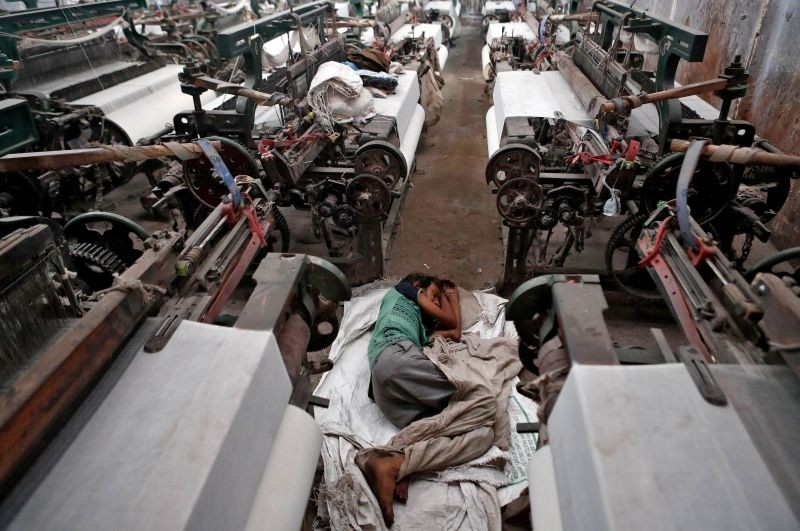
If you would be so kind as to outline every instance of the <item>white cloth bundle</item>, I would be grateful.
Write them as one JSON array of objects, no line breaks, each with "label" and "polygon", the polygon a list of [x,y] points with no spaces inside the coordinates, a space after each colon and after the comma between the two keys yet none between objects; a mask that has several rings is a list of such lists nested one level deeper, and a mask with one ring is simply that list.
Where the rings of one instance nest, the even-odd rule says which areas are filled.
[{"label": "white cloth bundle", "polygon": [[320,66],[309,87],[308,96],[310,104],[316,115],[318,120],[327,130],[332,131],[334,123],[364,120],[374,115],[374,105],[373,98],[370,92],[364,88],[361,78],[354,70],[347,66],[337,62],[326,62]]},{"label": "white cloth bundle", "polygon": [[249,3],[248,0],[240,0],[238,3],[231,7],[227,8],[212,2],[211,5],[217,12],[223,15],[232,15],[237,13],[241,11],[247,7]]}]

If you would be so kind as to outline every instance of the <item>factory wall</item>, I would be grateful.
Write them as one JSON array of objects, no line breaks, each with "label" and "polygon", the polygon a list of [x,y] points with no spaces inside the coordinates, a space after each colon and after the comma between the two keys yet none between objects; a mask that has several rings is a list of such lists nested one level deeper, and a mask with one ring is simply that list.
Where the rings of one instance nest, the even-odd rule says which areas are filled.
[{"label": "factory wall", "polygon": [[[800,155],[800,0],[637,0],[635,7],[706,32],[710,37],[703,63],[683,64],[678,71],[678,81],[685,84],[715,77],[737,54],[741,54],[750,72],[749,89],[746,97],[734,103],[731,117],[750,121],[755,125],[757,134],[787,153]],[[772,241],[779,249],[800,244],[800,182],[794,182],[789,200],[777,218],[772,222],[774,233]],[[710,94],[708,101],[718,106],[719,99]],[[583,4],[590,6],[591,2],[587,0]]]}]

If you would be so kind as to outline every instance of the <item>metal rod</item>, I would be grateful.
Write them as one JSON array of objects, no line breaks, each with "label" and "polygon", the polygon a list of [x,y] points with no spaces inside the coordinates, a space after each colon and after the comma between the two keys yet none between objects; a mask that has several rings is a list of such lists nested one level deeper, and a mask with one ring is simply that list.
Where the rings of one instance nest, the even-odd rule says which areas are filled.
[{"label": "metal rod", "polygon": [[[772,153],[763,150],[751,148],[744,148],[736,146],[707,144],[700,153],[704,156],[713,156],[722,157],[724,154],[724,160],[736,163],[752,165],[764,165],[800,169],[800,156],[795,156],[784,154]],[[678,139],[671,140],[670,149],[674,152],[686,152],[690,144],[690,141]],[[722,153],[718,153],[721,149]]]},{"label": "metal rod", "polygon": [[539,35],[539,29],[540,21],[536,18],[534,14],[529,12],[525,12],[524,19],[535,35]]},{"label": "metal rod", "polygon": [[249,88],[239,85],[230,83],[207,76],[181,76],[181,81],[205,89],[255,100],[259,105],[272,106],[279,103],[285,106],[291,106],[292,102],[291,98],[283,97],[277,100],[272,99],[274,95]]},{"label": "metal rod", "polygon": [[[47,170],[92,164],[152,159],[163,157],[176,157],[175,152],[167,145],[160,144],[149,146],[101,146],[92,148],[82,149],[10,154],[0,158],[0,172],[15,172],[33,170]],[[191,158],[197,158],[203,156],[201,148],[193,143],[180,143],[180,148]],[[212,145],[217,149],[223,149],[220,141],[212,141]]]},{"label": "metal rod", "polygon": [[[210,303],[201,317],[200,322],[211,323],[215,321],[229,301],[232,294],[241,281],[254,259],[261,246],[260,240],[256,234],[251,233],[244,247],[238,254],[234,268],[226,268],[226,275],[213,295]],[[270,225],[269,221],[264,221],[260,226],[265,233],[269,233]]]},{"label": "metal rod", "polygon": [[550,21],[555,23],[571,21],[582,22],[588,22],[586,21],[596,22],[600,19],[597,13],[593,13],[587,12],[588,13],[572,14],[561,14],[551,15],[549,18]]},{"label": "metal rod", "polygon": [[311,334],[311,329],[298,312],[292,312],[288,318],[277,336],[277,341],[283,361],[293,387],[293,391],[290,403],[304,408],[310,396],[310,386],[308,380],[308,373],[303,369],[307,359],[307,350]]},{"label": "metal rod", "polygon": [[[622,104],[626,110],[636,108],[648,103],[653,103],[721,90],[727,87],[729,83],[729,79],[717,78],[716,79],[703,81],[648,94],[643,94],[635,97],[625,96],[621,98]],[[615,110],[616,106],[615,101],[608,101],[601,106],[600,110],[610,112]]]}]

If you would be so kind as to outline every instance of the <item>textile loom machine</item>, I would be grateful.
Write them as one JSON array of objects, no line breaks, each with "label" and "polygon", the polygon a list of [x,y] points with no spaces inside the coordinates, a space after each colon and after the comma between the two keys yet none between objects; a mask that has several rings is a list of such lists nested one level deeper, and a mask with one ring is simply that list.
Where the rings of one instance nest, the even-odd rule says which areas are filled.
[{"label": "textile loom machine", "polygon": [[[94,289],[65,251],[66,234],[51,219],[19,216],[0,220],[0,311],[2,315],[0,422],[0,523],[4,528],[67,529],[298,529],[303,518],[320,451],[321,432],[305,409],[325,404],[310,394],[308,352],[329,346],[338,332],[337,305],[351,296],[347,278],[332,264],[312,256],[269,253],[268,236],[275,224],[269,204],[249,178],[234,181],[219,157],[222,142],[201,140],[191,143],[167,143],[121,149],[117,146],[10,155],[2,159],[0,170],[57,168],[75,163],[77,157],[92,163],[170,156],[189,161],[203,156],[217,165],[229,188],[206,220],[193,231],[161,230],[146,237],[139,259],[116,274],[105,289]],[[132,231],[131,223],[101,212],[86,227],[105,239],[119,231]]]},{"label": "textile loom machine", "polygon": [[[181,72],[182,90],[193,97],[195,109],[174,115],[174,133],[162,139],[186,141],[204,137],[222,141],[220,156],[235,175],[250,175],[259,182],[265,195],[282,207],[294,206],[296,211],[310,211],[313,234],[325,243],[331,261],[343,268],[352,283],[368,282],[382,276],[384,257],[400,201],[404,195],[425,116],[419,101],[419,82],[414,72],[400,77],[395,92],[374,100],[375,114],[362,123],[324,123],[313,110],[308,88],[321,66],[338,63],[346,58],[345,36],[325,34],[333,15],[331,3],[318,1],[218,32],[216,45],[223,60],[243,59],[246,82],[238,86],[209,76],[192,63]],[[226,190],[210,162],[199,158],[170,169],[145,203],[156,209],[178,199],[189,226],[197,226]],[[286,54],[266,54],[271,66],[265,76],[263,59],[265,45],[283,40]],[[280,219],[283,250],[289,249],[289,228],[299,217],[287,224],[277,207],[274,213]],[[223,95],[203,108],[203,96],[211,90]],[[293,54],[291,35],[299,33],[300,52]]]},{"label": "textile loom machine", "polygon": [[421,78],[424,71],[431,67],[436,73],[444,70],[448,55],[447,44],[453,32],[441,18],[430,22],[419,22],[409,13],[403,11],[399,2],[389,1],[381,6],[376,13],[374,28],[361,34],[361,41],[365,46],[380,47],[385,51],[391,60],[399,62],[409,69],[417,70]]},{"label": "textile loom machine", "polygon": [[460,19],[462,6],[459,0],[432,0],[425,3],[422,9],[423,15],[423,22],[428,23],[439,23],[442,25],[443,37],[444,42],[448,43],[457,38],[461,35],[461,21]]},{"label": "textile loom machine", "polygon": [[486,26],[485,43],[481,51],[482,69],[484,79],[487,83],[495,79],[497,71],[530,70],[538,66],[534,54],[539,41],[534,28],[526,22],[491,22]]},{"label": "textile loom machine", "polygon": [[532,70],[545,71],[556,68],[554,61],[554,53],[572,44],[571,29],[567,23],[582,21],[589,22],[592,17],[588,14],[570,15],[566,14],[546,15],[541,20],[535,17],[533,13],[525,12],[522,21],[510,22],[489,22],[485,29],[485,45],[482,50],[482,68],[485,81],[493,81],[498,71]]},{"label": "textile loom machine", "polygon": [[[0,16],[0,78],[4,91],[0,96],[0,113],[3,117],[0,155],[13,152],[83,148],[95,142],[130,146],[140,139],[163,134],[167,119],[186,106],[177,76],[182,66],[170,63],[209,55],[205,52],[194,53],[187,42],[152,42],[135,30],[132,12],[146,7],[141,0],[111,0],[91,4],[31,10]],[[48,215],[55,213],[65,218],[75,212],[102,205],[103,194],[128,181],[133,176],[133,164],[115,164],[88,167],[82,166],[44,173],[4,174],[0,177],[4,215]],[[198,50],[203,44],[195,40]],[[211,94],[201,100],[209,102]]]},{"label": "textile loom machine", "polygon": [[[533,274],[563,271],[572,252],[581,252],[592,232],[602,233],[611,221],[617,223],[598,262],[570,268],[612,277],[622,289],[637,297],[653,297],[651,286],[640,285],[641,275],[626,276],[636,261],[631,247],[645,219],[663,202],[673,199],[686,139],[703,136],[727,147],[700,163],[688,194],[693,217],[718,240],[720,248],[738,267],[742,267],[756,238],[765,242],[771,235],[766,224],[784,204],[797,167],[742,164],[751,147],[779,154],[768,142],[757,137],[751,123],[727,118],[732,101],[745,95],[748,75],[738,57],[715,79],[676,87],[675,76],[680,61],[702,61],[708,35],[651,15],[613,0],[594,2],[591,14],[585,15],[570,54],[558,52],[553,58],[558,70],[537,73],[517,70],[497,73],[492,106],[486,118],[489,159],[486,169],[486,181],[496,189],[498,210],[504,223],[505,259],[501,288],[508,291]],[[712,92],[723,101],[718,111],[697,95]],[[649,70],[644,56],[653,53],[658,55],[654,70]]]},{"label": "textile loom machine", "polygon": [[[218,31],[265,14],[267,10],[255,1],[240,0],[236,2],[205,2],[184,4],[179,2],[173,2],[164,6],[156,5],[143,12],[138,13],[135,23],[140,33],[148,38],[151,43],[180,43],[189,48],[194,54],[193,58],[206,65],[210,72],[215,72],[224,66],[219,57],[214,40]],[[237,73],[233,70],[218,73],[229,78]]]},{"label": "textile loom machine", "polygon": [[488,28],[488,24],[499,22],[504,23],[521,20],[521,15],[517,12],[517,8],[512,0],[483,0],[481,4],[482,25],[485,32]]},{"label": "textile loom machine", "polygon": [[[621,305],[606,299],[597,275],[544,275],[520,285],[508,301],[507,314],[520,332],[520,358],[539,377],[530,390],[540,398],[539,420],[540,446],[528,464],[533,529],[548,531],[579,529],[796,529],[800,524],[800,461],[795,450],[800,434],[800,304],[797,271],[778,272],[800,253],[796,247],[765,259],[742,274],[679,200],[676,205],[664,204],[647,217],[635,246],[640,265],[647,270],[677,324],[677,334],[661,327],[649,328],[649,347],[620,345],[630,340],[630,326],[614,329],[608,319]],[[689,176],[698,161],[687,155],[682,167]]]}]

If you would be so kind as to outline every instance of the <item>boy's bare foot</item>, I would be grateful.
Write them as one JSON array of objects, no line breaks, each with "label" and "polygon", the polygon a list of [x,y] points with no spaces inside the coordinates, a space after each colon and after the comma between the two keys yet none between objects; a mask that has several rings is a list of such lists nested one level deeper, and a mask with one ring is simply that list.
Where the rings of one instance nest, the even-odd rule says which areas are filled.
[{"label": "boy's bare foot", "polygon": [[391,455],[372,455],[366,458],[361,469],[364,473],[370,487],[376,497],[382,512],[384,520],[387,526],[391,527],[394,521],[393,506],[393,497],[397,475],[404,460],[404,454],[399,453]]},{"label": "boy's bare foot", "polygon": [[404,504],[407,502],[408,496],[409,482],[409,478],[407,477],[395,483],[394,494],[395,498],[399,501]]}]

